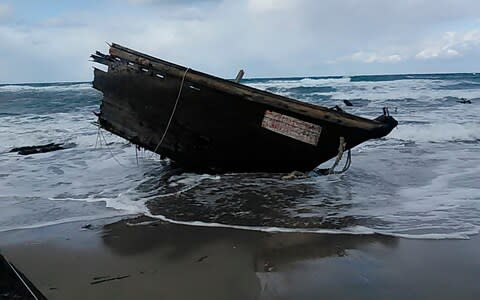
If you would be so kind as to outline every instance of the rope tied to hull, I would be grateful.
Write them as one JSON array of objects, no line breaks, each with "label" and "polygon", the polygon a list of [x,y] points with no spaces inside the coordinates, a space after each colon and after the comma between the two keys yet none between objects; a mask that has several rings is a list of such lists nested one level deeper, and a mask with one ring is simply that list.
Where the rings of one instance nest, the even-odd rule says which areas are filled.
[{"label": "rope tied to hull", "polygon": [[326,169],[315,169],[314,172],[318,174],[325,175],[336,174],[340,174],[344,173],[348,170],[351,165],[351,151],[349,148],[347,151],[347,158],[345,162],[345,164],[342,170],[340,171],[335,171],[335,169],[338,165],[341,160],[342,160],[344,152],[345,152],[346,145],[345,138],[341,136],[339,139],[339,142],[338,153],[335,160],[334,164],[330,168]]},{"label": "rope tied to hull", "polygon": [[[156,152],[163,142],[167,134],[177,108],[180,99],[184,84],[186,76],[190,68],[186,68],[186,69],[182,77],[180,88],[173,108],[166,127],[164,132],[159,142],[155,148],[153,152],[156,153]],[[102,139],[103,137],[104,142],[112,157],[120,166],[127,168],[127,167],[118,161],[118,160],[115,156],[112,151],[108,146],[108,144],[101,130],[101,126],[99,122],[98,124],[97,139],[95,145],[95,149],[97,146],[98,142],[100,142],[100,147],[102,143]],[[138,154],[136,151],[136,156],[137,166],[138,164]],[[95,115],[99,116],[99,115],[95,113]]]},{"label": "rope tied to hull", "polygon": [[330,169],[328,170],[328,174],[332,174],[336,171],[334,171],[341,159],[342,159],[344,150],[346,145],[345,140],[343,136],[341,136],[339,140],[338,155],[337,153],[336,159],[334,163]]},{"label": "rope tied to hull", "polygon": [[[120,162],[116,157],[112,150],[109,146],[107,141],[101,130],[97,131],[100,133],[101,139],[102,137],[105,143],[105,146],[108,150],[110,152],[111,156],[120,166],[124,168],[128,168],[128,167]],[[99,128],[100,130],[100,127]]]},{"label": "rope tied to hull", "polygon": [[190,68],[186,68],[186,69],[182,77],[182,79],[178,94],[171,114],[166,127],[162,136],[159,142],[155,148],[153,152],[156,153],[156,152],[163,142],[167,134],[172,121],[178,105],[180,99],[184,84],[187,73],[188,72]]},{"label": "rope tied to hull", "polygon": [[351,164],[351,151],[349,148],[347,151],[347,158],[344,166],[342,170],[340,171],[335,171],[335,169],[338,165],[342,158],[347,144],[346,145],[345,139],[342,135],[339,139],[339,142],[338,153],[334,163],[330,169],[328,169],[327,175],[334,174],[341,174],[347,171],[349,168]]}]

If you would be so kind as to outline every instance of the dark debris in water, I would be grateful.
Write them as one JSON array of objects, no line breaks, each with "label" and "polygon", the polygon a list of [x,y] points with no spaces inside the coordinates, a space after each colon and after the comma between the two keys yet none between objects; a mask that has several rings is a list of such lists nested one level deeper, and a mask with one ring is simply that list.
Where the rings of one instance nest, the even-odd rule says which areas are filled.
[{"label": "dark debris in water", "polygon": [[71,148],[75,146],[74,144],[53,143],[49,143],[49,144],[30,146],[17,147],[10,150],[9,152],[16,152],[21,155],[29,155],[33,154],[50,152],[55,151]]}]

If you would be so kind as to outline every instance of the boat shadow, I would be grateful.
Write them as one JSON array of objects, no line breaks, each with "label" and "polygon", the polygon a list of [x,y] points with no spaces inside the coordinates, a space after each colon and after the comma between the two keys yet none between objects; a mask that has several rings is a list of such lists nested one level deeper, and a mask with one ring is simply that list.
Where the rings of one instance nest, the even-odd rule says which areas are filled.
[{"label": "boat shadow", "polygon": [[294,263],[331,257],[344,257],[349,256],[351,252],[373,246],[378,247],[395,248],[398,243],[398,238],[376,234],[365,235],[343,234],[325,234],[294,232],[280,232],[276,233],[226,228],[181,225],[143,217],[138,219],[124,220],[104,226],[103,230],[102,239],[105,246],[118,255],[125,256],[139,255],[143,253],[152,253],[160,259],[164,259],[172,263],[183,262],[187,259],[193,259],[198,262],[227,251],[233,260],[241,252],[242,257],[249,256],[249,271],[258,273],[280,271],[287,269]]}]

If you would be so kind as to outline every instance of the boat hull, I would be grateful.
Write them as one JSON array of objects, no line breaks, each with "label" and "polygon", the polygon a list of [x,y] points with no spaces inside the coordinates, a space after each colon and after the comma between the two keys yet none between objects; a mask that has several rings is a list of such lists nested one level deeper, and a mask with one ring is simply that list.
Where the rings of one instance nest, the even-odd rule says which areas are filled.
[{"label": "boat hull", "polygon": [[[187,169],[210,172],[272,172],[309,171],[337,155],[340,136],[344,137],[349,149],[369,139],[387,135],[396,124],[392,118],[382,122],[358,118],[352,120],[350,115],[337,111],[325,112],[325,108],[318,107],[319,113],[314,111],[317,107],[297,101],[282,103],[283,98],[268,104],[269,99],[263,90],[255,100],[249,87],[245,95],[240,92],[217,88],[216,82],[204,82],[218,80],[207,77],[203,82],[187,75],[192,71],[186,68],[175,73],[171,73],[149,64],[138,65],[138,60],[133,64],[126,60],[113,59],[110,54],[108,72],[95,69],[94,87],[103,92],[104,96],[99,116],[99,123],[105,129],[130,141],[135,144],[169,158]],[[315,114],[332,115],[332,117],[316,118]],[[287,106],[295,104],[295,110]],[[219,79],[221,84],[225,84],[224,80]]]}]

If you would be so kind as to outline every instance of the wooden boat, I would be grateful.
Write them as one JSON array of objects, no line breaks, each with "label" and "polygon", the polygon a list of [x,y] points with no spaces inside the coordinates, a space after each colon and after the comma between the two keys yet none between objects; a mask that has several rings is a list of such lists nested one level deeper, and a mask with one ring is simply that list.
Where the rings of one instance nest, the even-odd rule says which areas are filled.
[{"label": "wooden boat", "polygon": [[206,74],[159,59],[116,44],[111,44],[108,55],[97,52],[91,56],[95,62],[108,66],[108,72],[95,68],[93,86],[104,95],[98,116],[101,127],[128,140],[134,144],[169,158],[181,166],[195,171],[218,172],[274,172],[311,171],[320,164],[337,156],[341,136],[346,144],[345,150],[371,139],[384,137],[397,125],[397,121],[387,114],[371,120],[356,116],[337,110],[302,102]]}]

